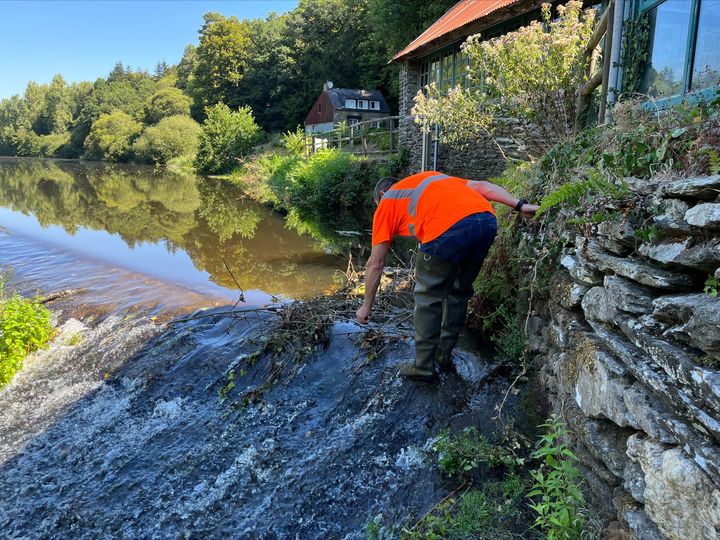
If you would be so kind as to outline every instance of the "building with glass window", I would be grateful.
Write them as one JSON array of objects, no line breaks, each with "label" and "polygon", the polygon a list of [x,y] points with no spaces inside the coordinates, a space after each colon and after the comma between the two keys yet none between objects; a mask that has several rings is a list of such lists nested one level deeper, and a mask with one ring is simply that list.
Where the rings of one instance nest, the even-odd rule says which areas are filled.
[{"label": "building with glass window", "polygon": [[383,95],[379,90],[369,90],[334,88],[330,81],[323,86],[323,91],[314,104],[306,117],[304,124],[306,133],[326,133],[332,131],[338,123],[344,122],[348,125],[353,125],[359,122],[383,118],[390,115],[390,111]]},{"label": "building with glass window", "polygon": [[644,44],[644,68],[638,91],[660,101],[660,105],[677,102],[686,97],[697,99],[713,95],[720,84],[720,0],[635,0],[630,6],[628,17],[633,17],[641,22],[637,26],[648,34]]},{"label": "building with glass window", "polygon": [[[615,24],[608,23],[608,31],[600,44],[605,67],[601,83],[595,93],[595,99],[601,102],[600,121],[605,120],[613,102],[622,94],[642,94],[660,108],[685,99],[701,99],[715,94],[720,82],[720,0],[584,0],[585,5],[595,7],[601,12],[609,12]],[[409,151],[412,169],[423,170],[433,168],[467,176],[484,178],[499,174],[504,169],[504,159],[492,142],[476,144],[459,152],[439,145],[432,133],[423,135],[411,112],[414,96],[432,83],[445,90],[456,86],[469,87],[468,60],[461,47],[467,37],[480,33],[486,40],[509,32],[540,18],[541,0],[461,0],[392,59],[400,65],[400,144]],[[512,132],[506,137],[500,135],[501,142],[507,145],[506,154],[514,155]],[[624,63],[632,64],[633,69],[624,70]],[[553,0],[555,6],[567,0]]]}]

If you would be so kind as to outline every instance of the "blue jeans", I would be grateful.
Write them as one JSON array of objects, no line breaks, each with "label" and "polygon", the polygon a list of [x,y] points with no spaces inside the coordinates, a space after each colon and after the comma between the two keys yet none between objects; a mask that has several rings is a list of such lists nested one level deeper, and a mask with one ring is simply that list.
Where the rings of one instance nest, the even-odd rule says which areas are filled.
[{"label": "blue jeans", "polygon": [[455,264],[460,264],[470,262],[483,262],[495,238],[497,230],[497,224],[495,216],[489,212],[482,212],[470,215],[460,220],[434,240],[420,245],[420,251]]}]

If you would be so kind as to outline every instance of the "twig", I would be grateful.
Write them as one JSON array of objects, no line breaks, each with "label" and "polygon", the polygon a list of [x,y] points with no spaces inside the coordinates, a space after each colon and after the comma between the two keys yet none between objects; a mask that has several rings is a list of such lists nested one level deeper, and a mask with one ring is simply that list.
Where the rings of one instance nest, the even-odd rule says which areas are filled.
[{"label": "twig", "polygon": [[278,307],[264,307],[260,308],[236,309],[225,311],[206,313],[199,315],[182,319],[176,319],[168,322],[168,324],[173,324],[187,322],[204,318],[225,315],[230,315],[257,312],[268,312],[276,314],[280,314],[282,310]]},{"label": "twig", "polygon": [[40,304],[44,304],[73,295],[83,292],[83,289],[66,289],[53,293],[51,293],[44,297],[39,301]]},{"label": "twig", "polygon": [[244,294],[244,290],[243,289],[238,282],[233,273],[230,269],[226,261],[224,255],[223,258],[223,262],[226,269],[232,278],[236,285],[240,291],[238,302],[236,302],[235,307],[237,306],[237,303],[241,302],[245,302]]}]

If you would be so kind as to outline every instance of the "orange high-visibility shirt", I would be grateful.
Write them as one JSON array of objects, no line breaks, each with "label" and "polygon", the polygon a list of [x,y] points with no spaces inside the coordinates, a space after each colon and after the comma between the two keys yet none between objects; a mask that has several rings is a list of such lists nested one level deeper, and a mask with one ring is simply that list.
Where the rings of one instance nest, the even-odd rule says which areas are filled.
[{"label": "orange high-visibility shirt", "polygon": [[467,186],[468,180],[450,176],[434,171],[426,171],[406,178],[393,185],[383,196],[374,214],[372,240],[373,245],[391,241],[394,236],[416,236],[420,242],[425,243],[435,239],[461,219],[478,212],[495,212],[488,200],[475,190]]}]

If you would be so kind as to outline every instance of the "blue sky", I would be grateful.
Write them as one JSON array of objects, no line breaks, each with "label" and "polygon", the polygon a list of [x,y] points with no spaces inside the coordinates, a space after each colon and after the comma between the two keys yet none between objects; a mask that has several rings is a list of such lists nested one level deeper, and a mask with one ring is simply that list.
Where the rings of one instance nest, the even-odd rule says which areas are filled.
[{"label": "blue sky", "polygon": [[296,7],[298,0],[124,0],[46,1],[0,0],[0,99],[22,92],[30,79],[40,83],[49,82],[55,73],[61,73],[67,81],[94,80],[99,77],[107,75],[118,60],[134,68],[153,69],[158,61],[164,60],[170,64],[178,63],[186,44],[197,44],[197,32],[201,25],[203,12],[213,11],[248,19],[264,17],[271,12],[286,12]]}]

